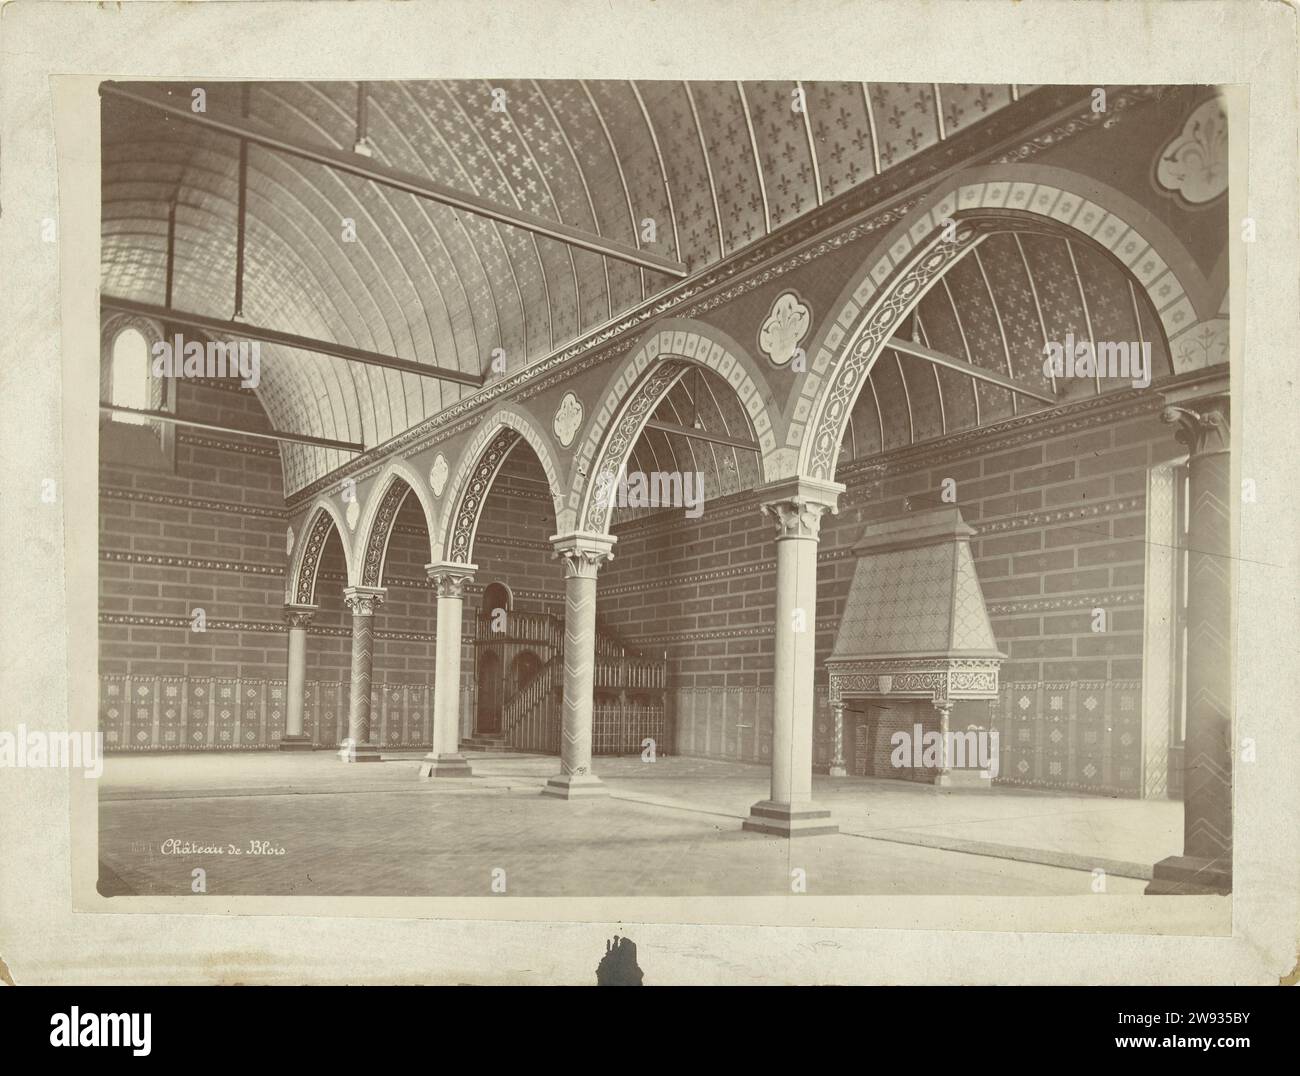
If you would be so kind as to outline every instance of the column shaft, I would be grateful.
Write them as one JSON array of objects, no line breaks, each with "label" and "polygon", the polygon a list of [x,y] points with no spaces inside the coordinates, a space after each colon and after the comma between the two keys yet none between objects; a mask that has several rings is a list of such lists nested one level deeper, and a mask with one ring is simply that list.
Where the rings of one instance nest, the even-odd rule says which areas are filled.
[{"label": "column shaft", "polygon": [[1229,403],[1226,394],[1167,408],[1161,417],[1177,426],[1176,438],[1189,447],[1186,622],[1186,701],[1184,753],[1184,853],[1156,863],[1147,894],[1231,893],[1232,875],[1232,553],[1231,510],[1232,500],[1229,447]]},{"label": "column shaft", "polygon": [[373,626],[374,612],[384,600],[385,593],[381,588],[365,587],[350,587],[345,589],[345,603],[352,613],[352,646],[348,727],[348,737],[339,752],[340,760],[347,762],[380,761],[379,750],[370,741],[372,663],[373,659]]},{"label": "column shaft", "polygon": [[312,750],[312,739],[304,734],[303,727],[307,627],[318,607],[313,606],[285,605],[284,615],[288,625],[288,643],[285,708],[286,719],[285,732],[278,745],[281,750]]},{"label": "column shaft", "polygon": [[591,770],[595,658],[597,572],[601,563],[610,558],[613,539],[605,535],[575,534],[552,539],[558,556],[564,558],[566,577],[566,606],[563,655],[564,667],[560,774],[547,782],[544,792],[564,798],[604,794],[608,791]]},{"label": "column shaft", "polygon": [[437,621],[435,647],[435,668],[430,752],[423,761],[419,772],[421,777],[472,777],[473,773],[469,763],[460,752],[460,704],[463,598],[464,586],[473,576],[476,566],[450,562],[439,562],[425,566],[429,577],[434,582],[437,595]]},{"label": "column shaft", "polygon": [[827,811],[812,803],[812,749],[814,706],[817,553],[821,516],[834,510],[843,485],[796,479],[765,488],[769,495],[761,507],[777,523],[776,550],[777,561],[771,782],[769,799],[753,805],[743,829],[787,837],[838,832]]}]

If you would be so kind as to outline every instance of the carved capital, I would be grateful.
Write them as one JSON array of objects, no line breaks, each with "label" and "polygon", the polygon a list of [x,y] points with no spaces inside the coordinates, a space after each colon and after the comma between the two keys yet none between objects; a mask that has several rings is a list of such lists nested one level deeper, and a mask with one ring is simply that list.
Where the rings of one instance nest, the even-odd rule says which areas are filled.
[{"label": "carved capital", "polygon": [[845,488],[842,484],[802,478],[797,478],[759,488],[759,493],[766,495],[760,507],[764,514],[775,521],[777,528],[776,540],[791,539],[819,539],[821,517],[827,512],[836,513],[839,495]]},{"label": "carved capital", "polygon": [[1165,407],[1161,414],[1162,421],[1175,426],[1174,434],[1177,441],[1188,448],[1191,457],[1228,452],[1230,439],[1230,404],[1227,395],[1189,402],[1189,406],[1173,405]]},{"label": "carved capital", "polygon": [[454,562],[438,562],[425,565],[428,578],[434,583],[436,595],[440,598],[463,598],[465,585],[472,580],[477,569],[477,565]]},{"label": "carved capital", "polygon": [[605,534],[581,532],[565,535],[556,535],[551,538],[555,551],[555,556],[563,560],[566,578],[596,578],[600,565],[613,557],[612,548],[617,538]]},{"label": "carved capital", "polygon": [[382,604],[386,597],[386,592],[384,588],[358,586],[344,588],[344,600],[346,608],[355,616],[372,616],[378,607]]},{"label": "carved capital", "polygon": [[302,605],[290,603],[285,603],[282,615],[289,628],[306,628],[311,622],[320,607],[315,605]]}]

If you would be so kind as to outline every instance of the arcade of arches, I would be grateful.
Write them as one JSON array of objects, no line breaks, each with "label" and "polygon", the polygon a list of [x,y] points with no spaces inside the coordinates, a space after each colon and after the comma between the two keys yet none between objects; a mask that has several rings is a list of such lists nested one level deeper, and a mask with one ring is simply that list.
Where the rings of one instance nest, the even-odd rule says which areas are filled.
[{"label": "arcade of arches", "polygon": [[[535,786],[557,801],[605,797],[634,761],[761,774],[769,788],[734,825],[752,840],[836,833],[838,789],[922,786],[959,797],[1043,793],[1165,802],[1183,814],[1176,845],[1154,870],[1148,892],[1227,892],[1231,877],[1227,263],[1223,114],[1211,88],[1111,87],[1105,116],[1080,88],[809,84],[807,120],[781,112],[779,84],[508,83],[526,180],[514,180],[468,83],[369,86],[371,177],[273,151],[257,135],[269,127],[352,156],[354,84],[256,84],[245,94],[246,140],[168,115],[177,87],[127,88],[104,97],[103,377],[100,574],[101,723],[110,752],[279,750],[281,763],[330,759],[344,784],[378,768],[335,764],[404,760],[410,778],[472,789],[522,757],[543,768]],[[204,371],[135,385],[118,338],[224,340],[258,335],[251,325],[296,334],[297,346],[265,333],[258,385]],[[890,762],[897,732],[997,732],[994,774],[941,757]],[[528,219],[518,227],[385,185],[394,171],[427,175]],[[1046,349],[1065,340],[1149,356],[1143,369],[1048,367]],[[229,320],[229,279],[239,265],[242,321]],[[672,123],[680,98],[691,103],[690,145]],[[213,88],[209,112],[241,111]],[[641,218],[658,218],[657,239],[638,238]]]}]

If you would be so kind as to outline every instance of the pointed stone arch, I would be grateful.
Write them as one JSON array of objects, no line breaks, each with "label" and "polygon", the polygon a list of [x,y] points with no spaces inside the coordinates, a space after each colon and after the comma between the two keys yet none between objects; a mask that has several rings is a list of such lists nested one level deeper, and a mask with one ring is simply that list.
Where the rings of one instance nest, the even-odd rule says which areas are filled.
[{"label": "pointed stone arch", "polygon": [[473,542],[484,502],[501,467],[520,442],[526,442],[536,455],[546,475],[558,529],[562,526],[561,512],[563,507],[559,470],[549,443],[539,431],[531,417],[514,409],[504,408],[496,411],[463,452],[455,475],[448,488],[448,494],[438,524],[436,549],[442,549],[441,560],[467,564],[472,562]]},{"label": "pointed stone arch", "polygon": [[435,554],[436,513],[423,479],[406,460],[397,459],[390,461],[374,486],[358,528],[359,544],[355,560],[360,576],[352,584],[370,587],[382,587],[383,569],[395,519],[408,495],[414,494],[421,506],[429,536],[431,560]]},{"label": "pointed stone arch", "polygon": [[1109,251],[1147,296],[1158,317],[1173,357],[1180,340],[1190,340],[1202,318],[1213,317],[1207,283],[1188,252],[1166,226],[1132,200],[1090,178],[1056,167],[1013,165],[972,170],[951,179],[884,239],[840,296],[836,317],[825,320],[810,346],[810,375],[791,405],[785,445],[798,452],[798,473],[820,480],[833,480],[838,454],[852,407],[886,342],[929,290],[959,260],[994,230],[1027,226],[1036,221],[1076,231]]},{"label": "pointed stone arch", "polygon": [[286,601],[292,604],[308,606],[314,603],[316,581],[325,544],[332,528],[336,534],[344,552],[346,576],[350,580],[353,575],[352,565],[354,560],[351,544],[346,540],[347,530],[343,515],[331,499],[323,498],[314,503],[305,516],[306,524],[296,543],[286,585]]},{"label": "pointed stone arch", "polygon": [[579,533],[607,533],[610,513],[594,492],[617,481],[634,445],[658,404],[693,364],[711,369],[730,385],[744,410],[759,450],[764,483],[788,475],[793,454],[782,448],[778,434],[779,414],[768,404],[768,384],[759,366],[734,340],[721,331],[690,319],[667,319],[651,329],[609,383],[571,468],[567,506]]}]

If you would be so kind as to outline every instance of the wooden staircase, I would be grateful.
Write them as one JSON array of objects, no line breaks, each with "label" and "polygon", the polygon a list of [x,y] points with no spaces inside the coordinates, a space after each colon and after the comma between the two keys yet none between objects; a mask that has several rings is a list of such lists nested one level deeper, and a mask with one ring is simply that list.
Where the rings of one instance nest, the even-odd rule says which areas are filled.
[{"label": "wooden staircase", "polygon": [[[499,732],[478,733],[461,742],[462,751],[510,751],[551,754],[560,753],[563,700],[563,619],[549,615],[510,612],[504,632],[494,632],[489,616],[479,617],[475,641],[476,656],[487,646],[531,651],[544,660],[537,672],[504,700],[500,713]],[[644,656],[598,618],[595,651],[593,714],[593,754],[622,754],[640,752],[646,738],[655,740],[657,753],[668,753],[666,660]]]}]

